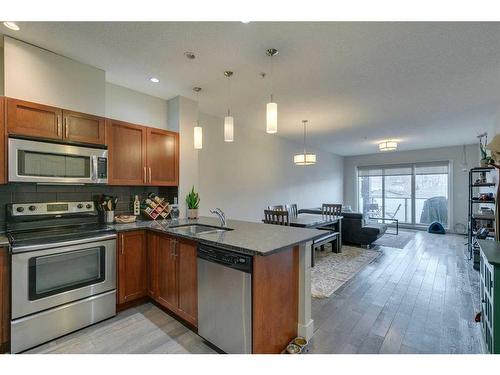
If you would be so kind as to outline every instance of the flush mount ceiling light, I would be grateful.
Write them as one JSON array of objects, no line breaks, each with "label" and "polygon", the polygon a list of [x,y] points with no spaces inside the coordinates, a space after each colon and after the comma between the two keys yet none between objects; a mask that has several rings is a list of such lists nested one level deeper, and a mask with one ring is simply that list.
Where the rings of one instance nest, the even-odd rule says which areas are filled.
[{"label": "flush mount ceiling light", "polygon": [[227,142],[233,142],[234,140],[234,119],[231,115],[229,103],[230,97],[230,78],[233,74],[233,72],[231,71],[226,71],[225,70],[224,75],[228,80],[228,105],[227,116],[225,116],[224,121],[224,141]]},{"label": "flush mount ceiling light", "polygon": [[150,80],[151,82],[155,83],[159,83],[160,81],[159,79],[155,77],[151,77]]},{"label": "flush mount ceiling light", "polygon": [[[194,148],[197,149],[202,149],[203,143],[203,132],[202,128],[199,123],[199,119],[198,118],[195,126],[194,129]],[[201,87],[193,87],[193,91],[197,94],[198,104],[199,102],[199,92],[202,90]],[[199,115],[199,110],[198,113]]]},{"label": "flush mount ceiling light", "polygon": [[[277,123],[278,113],[277,104],[274,100],[273,91],[271,86],[270,102],[267,103],[266,108],[266,132],[272,134],[277,133],[277,128],[278,124]],[[266,49],[266,55],[270,57],[271,63],[271,79],[273,74],[273,57],[278,55],[278,50],[274,48]]]},{"label": "flush mount ceiling light", "polygon": [[20,29],[20,28],[15,22],[11,22],[7,21],[2,23],[4,24],[3,25],[8,28],[15,31],[19,31]]},{"label": "flush mount ceiling light", "polygon": [[304,140],[303,138],[304,149],[303,153],[295,154],[294,157],[294,162],[296,165],[303,166],[312,165],[316,163],[317,157],[316,159],[316,154],[312,153],[308,153],[306,150],[306,126],[308,122],[308,120],[302,120],[304,131]]},{"label": "flush mount ceiling light", "polygon": [[388,140],[380,143],[379,144],[379,150],[382,152],[395,151],[397,148],[398,147],[398,143],[395,141]]}]

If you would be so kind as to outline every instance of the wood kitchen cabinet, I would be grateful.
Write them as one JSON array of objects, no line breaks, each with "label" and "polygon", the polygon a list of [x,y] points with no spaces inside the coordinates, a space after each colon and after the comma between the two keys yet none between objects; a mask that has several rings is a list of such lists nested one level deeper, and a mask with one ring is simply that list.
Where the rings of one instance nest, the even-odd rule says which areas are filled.
[{"label": "wood kitchen cabinet", "polygon": [[0,96],[0,133],[2,136],[0,143],[0,184],[4,184],[7,183],[7,137],[5,137],[6,132],[5,129],[5,98]]},{"label": "wood kitchen cabinet", "polygon": [[134,301],[140,298],[147,296],[148,292],[147,263],[147,244],[145,231],[132,231],[119,233],[118,238],[117,250],[118,268],[118,304]]},{"label": "wood kitchen cabinet", "polygon": [[148,254],[150,295],[155,301],[194,326],[197,327],[197,244],[198,243],[156,233],[149,236],[148,241]]},{"label": "wood kitchen cabinet", "polygon": [[147,135],[146,128],[120,121],[114,120],[106,120],[106,137],[108,145],[108,162],[109,168],[108,179],[108,183],[114,185],[145,185],[147,181],[146,156],[146,139]]},{"label": "wood kitchen cabinet", "polygon": [[108,145],[109,169],[109,183],[115,185],[141,185],[164,186],[177,186],[179,171],[179,137],[178,133],[136,125],[115,120],[106,120],[106,138]]},{"label": "wood kitchen cabinet", "polygon": [[62,141],[104,145],[105,143],[105,123],[104,118],[87,114],[62,109],[58,108],[11,98],[7,98],[6,112],[8,134],[49,139]]},{"label": "wood kitchen cabinet", "polygon": [[7,129],[9,135],[22,135],[26,136],[62,140],[62,110],[58,108],[11,98],[7,98],[6,111]]},{"label": "wood kitchen cabinet", "polygon": [[155,299],[158,295],[158,269],[159,243],[160,235],[156,233],[147,231],[147,256],[148,294],[149,297]]},{"label": "wood kitchen cabinet", "polygon": [[178,133],[152,128],[147,128],[147,152],[148,184],[156,186],[178,186],[179,162],[179,137]]},{"label": "wood kitchen cabinet", "polygon": [[0,248],[0,353],[8,352],[9,347],[10,335],[10,278],[9,271],[10,267],[9,254],[7,248]]},{"label": "wood kitchen cabinet", "polygon": [[82,113],[64,110],[63,111],[63,133],[62,131],[63,140],[75,142],[103,145],[105,144],[105,120],[104,118]]}]

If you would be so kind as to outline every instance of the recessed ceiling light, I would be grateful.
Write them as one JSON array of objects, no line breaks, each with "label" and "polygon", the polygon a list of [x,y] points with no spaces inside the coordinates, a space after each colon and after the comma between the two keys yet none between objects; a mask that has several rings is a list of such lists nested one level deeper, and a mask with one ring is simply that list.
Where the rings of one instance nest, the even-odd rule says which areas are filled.
[{"label": "recessed ceiling light", "polygon": [[251,22],[252,21],[246,20],[242,20],[241,23],[247,24]]},{"label": "recessed ceiling light", "polygon": [[159,79],[155,77],[151,77],[150,80],[151,82],[155,83],[159,83],[160,81]]},{"label": "recessed ceiling light", "polygon": [[3,22],[4,26],[10,29],[15,31],[19,31],[20,29],[20,28],[16,23],[12,22],[5,21],[7,22]]}]

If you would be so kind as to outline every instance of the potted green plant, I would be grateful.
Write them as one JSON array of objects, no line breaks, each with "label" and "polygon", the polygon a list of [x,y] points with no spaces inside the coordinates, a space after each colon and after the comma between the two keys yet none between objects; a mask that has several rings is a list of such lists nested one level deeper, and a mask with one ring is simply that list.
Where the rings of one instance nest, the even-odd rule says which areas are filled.
[{"label": "potted green plant", "polygon": [[198,193],[196,193],[193,186],[191,191],[187,194],[186,199],[187,209],[188,207],[187,213],[188,219],[197,219],[198,217],[198,210],[200,199]]},{"label": "potted green plant", "polygon": [[[488,152],[486,148],[487,142],[487,133],[485,133],[479,136],[479,143],[481,156],[480,165],[482,167],[486,167],[494,163],[494,162],[493,158],[489,155],[488,156]],[[485,139],[484,144],[482,141],[484,136]]]}]

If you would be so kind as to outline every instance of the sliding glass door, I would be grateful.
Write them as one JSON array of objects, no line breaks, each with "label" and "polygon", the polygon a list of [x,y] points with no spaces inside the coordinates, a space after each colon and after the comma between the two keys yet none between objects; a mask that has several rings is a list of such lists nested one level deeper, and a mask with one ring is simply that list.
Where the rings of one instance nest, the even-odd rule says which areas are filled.
[{"label": "sliding glass door", "polygon": [[359,211],[364,213],[365,217],[398,219],[400,223],[415,225],[425,225],[435,221],[441,222],[444,226],[448,226],[449,204],[448,194],[449,182],[449,162],[438,162],[434,163],[417,163],[413,164],[358,167],[358,205]]}]

